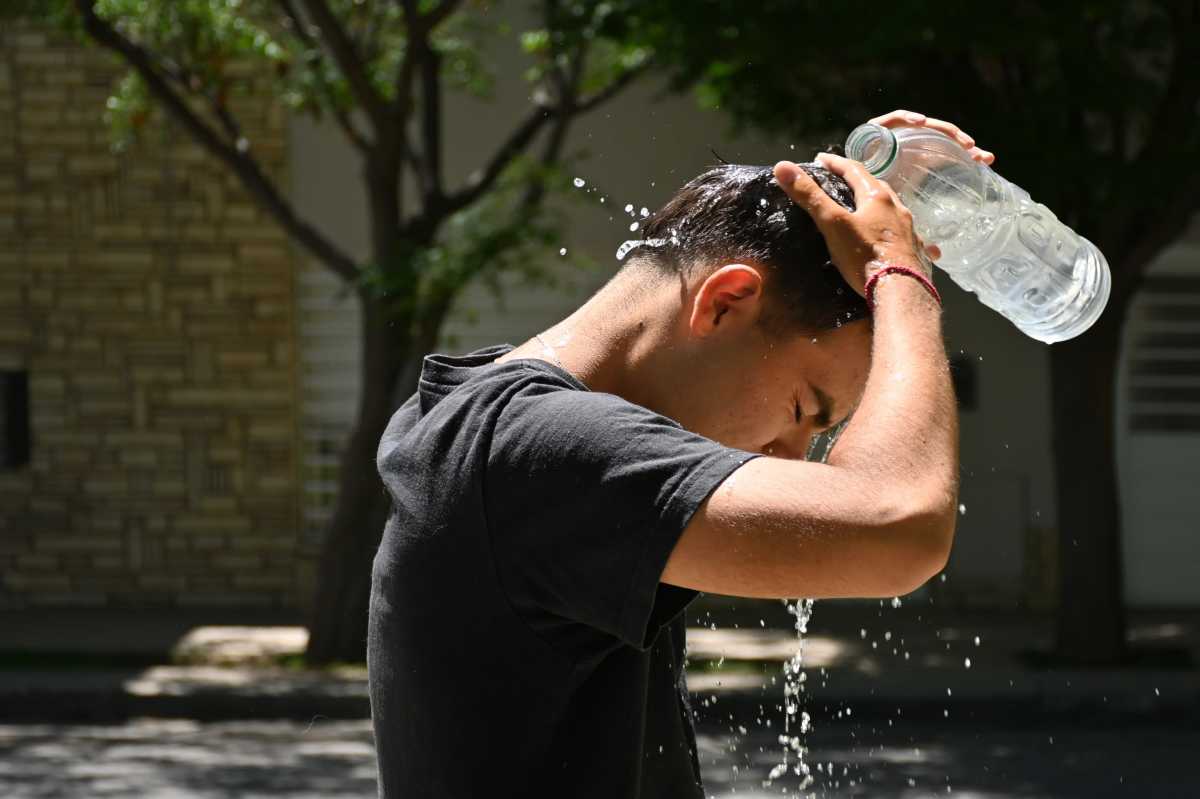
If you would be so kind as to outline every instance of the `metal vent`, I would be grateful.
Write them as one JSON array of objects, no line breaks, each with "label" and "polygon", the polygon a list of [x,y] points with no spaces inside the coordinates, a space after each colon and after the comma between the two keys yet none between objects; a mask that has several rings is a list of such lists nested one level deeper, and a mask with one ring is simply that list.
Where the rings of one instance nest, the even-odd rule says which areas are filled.
[{"label": "metal vent", "polygon": [[1200,276],[1180,275],[1161,275],[1146,278],[1133,303],[1129,316],[1128,421],[1130,431],[1141,433],[1200,433]]}]

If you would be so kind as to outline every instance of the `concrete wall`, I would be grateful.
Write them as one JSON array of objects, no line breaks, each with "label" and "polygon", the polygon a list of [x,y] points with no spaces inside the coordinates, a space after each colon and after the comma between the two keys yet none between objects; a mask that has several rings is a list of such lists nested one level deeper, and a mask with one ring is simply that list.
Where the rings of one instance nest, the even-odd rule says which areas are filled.
[{"label": "concrete wall", "polygon": [[[138,146],[122,155],[113,155],[101,114],[117,73],[111,59],[68,38],[13,24],[0,34],[0,369],[29,373],[33,460],[22,468],[0,471],[0,605],[293,605],[304,579],[296,560],[297,475],[293,260],[286,239],[219,166],[177,129],[151,122]],[[286,139],[282,109],[251,97],[236,101],[252,145],[272,173],[283,171]]]}]

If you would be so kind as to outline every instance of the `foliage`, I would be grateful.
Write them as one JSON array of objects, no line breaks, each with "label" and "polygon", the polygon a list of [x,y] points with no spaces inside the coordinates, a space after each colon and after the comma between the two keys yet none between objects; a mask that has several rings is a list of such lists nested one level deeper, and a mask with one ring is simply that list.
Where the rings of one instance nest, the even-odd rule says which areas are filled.
[{"label": "foliage", "polygon": [[[486,46],[507,38],[525,51],[530,67],[524,72],[544,117],[551,120],[556,109],[571,117],[591,99],[612,91],[647,65],[649,49],[602,35],[610,4],[533,2],[529,30],[518,30],[486,2],[465,3],[391,0],[185,0],[52,0],[10,6],[10,13],[42,16],[85,36],[81,5],[144,54],[147,66],[226,150],[226,161],[236,171],[253,168],[253,146],[235,116],[231,99],[250,90],[266,91],[295,113],[334,119],[366,158],[380,157],[381,149],[412,124],[440,125],[440,108],[426,109],[431,100],[416,47],[428,47],[435,95],[446,89],[488,98],[495,80],[484,54]],[[553,281],[535,250],[549,248],[560,238],[562,220],[540,201],[546,192],[563,188],[561,149],[533,158],[527,141],[484,169],[494,171],[478,193],[460,189],[466,202],[444,202],[449,191],[433,184],[441,155],[410,146],[400,159],[422,186],[423,202],[399,207],[391,246],[339,271],[348,287],[368,292],[392,313],[410,319],[440,315],[463,285],[477,277],[499,294],[503,272],[516,272],[526,283]],[[104,110],[115,148],[128,149],[163,106],[163,90],[147,85],[147,73],[122,52],[131,69],[117,82]],[[416,8],[422,21],[439,16],[414,46],[408,16]],[[313,15],[313,4],[326,7],[334,20],[323,27]],[[329,262],[333,244],[318,241],[318,258]],[[287,208],[281,193],[268,184],[263,191]],[[337,52],[336,26],[350,54]]]},{"label": "foliage", "polygon": [[702,100],[727,112],[736,126],[839,140],[857,123],[895,107],[920,110],[961,123],[983,146],[998,153],[997,169],[1089,235],[1138,238],[1135,230],[1109,230],[1108,219],[1177,183],[1176,164],[1195,163],[1200,154],[1200,131],[1194,123],[1185,139],[1163,141],[1152,135],[1172,112],[1196,115],[1196,105],[1171,108],[1172,80],[1181,85],[1196,78],[1195,46],[1180,19],[1189,3],[1092,0],[1059,3],[1015,2],[983,11],[976,3],[938,4],[908,0],[866,6],[798,0],[762,0],[751,13],[735,0],[629,0],[608,16],[608,35],[643,42],[671,72],[676,88],[694,87]]}]

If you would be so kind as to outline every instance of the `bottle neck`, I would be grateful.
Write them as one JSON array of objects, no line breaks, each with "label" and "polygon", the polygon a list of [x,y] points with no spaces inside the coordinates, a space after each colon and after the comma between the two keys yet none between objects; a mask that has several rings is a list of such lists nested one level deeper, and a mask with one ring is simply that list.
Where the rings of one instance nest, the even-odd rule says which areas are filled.
[{"label": "bottle neck", "polygon": [[895,161],[899,150],[898,141],[894,132],[877,124],[867,123],[856,127],[847,138],[845,150],[848,158],[861,162],[873,176],[880,177],[885,174]]}]

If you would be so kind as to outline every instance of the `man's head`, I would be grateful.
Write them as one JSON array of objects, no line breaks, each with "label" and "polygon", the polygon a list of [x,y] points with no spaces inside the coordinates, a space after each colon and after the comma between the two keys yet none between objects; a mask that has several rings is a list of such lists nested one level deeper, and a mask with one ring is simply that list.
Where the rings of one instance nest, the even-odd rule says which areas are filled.
[{"label": "man's head", "polygon": [[[669,414],[689,428],[732,446],[789,457],[802,457],[813,434],[841,421],[857,401],[868,372],[871,332],[865,301],[845,283],[830,257],[823,238],[809,215],[789,198],[775,180],[771,166],[724,165],[710,169],[686,184],[642,226],[643,244],[632,249],[629,268],[658,277],[678,289],[682,305],[669,350],[659,367],[687,382],[678,395],[665,400]],[[834,200],[853,209],[853,192],[841,178],[814,164],[801,165]]]},{"label": "man's head", "polygon": [[[727,164],[709,169],[684,185],[664,206],[648,218],[640,229],[645,244],[632,250],[635,258],[667,274],[696,277],[720,263],[738,262],[757,265],[765,271],[768,305],[759,322],[778,335],[825,332],[855,320],[870,319],[864,300],[848,287],[831,261],[824,239],[806,212],[787,196],[775,179],[771,167]],[[853,211],[853,192],[843,179],[814,163],[799,164],[836,202]]]}]

